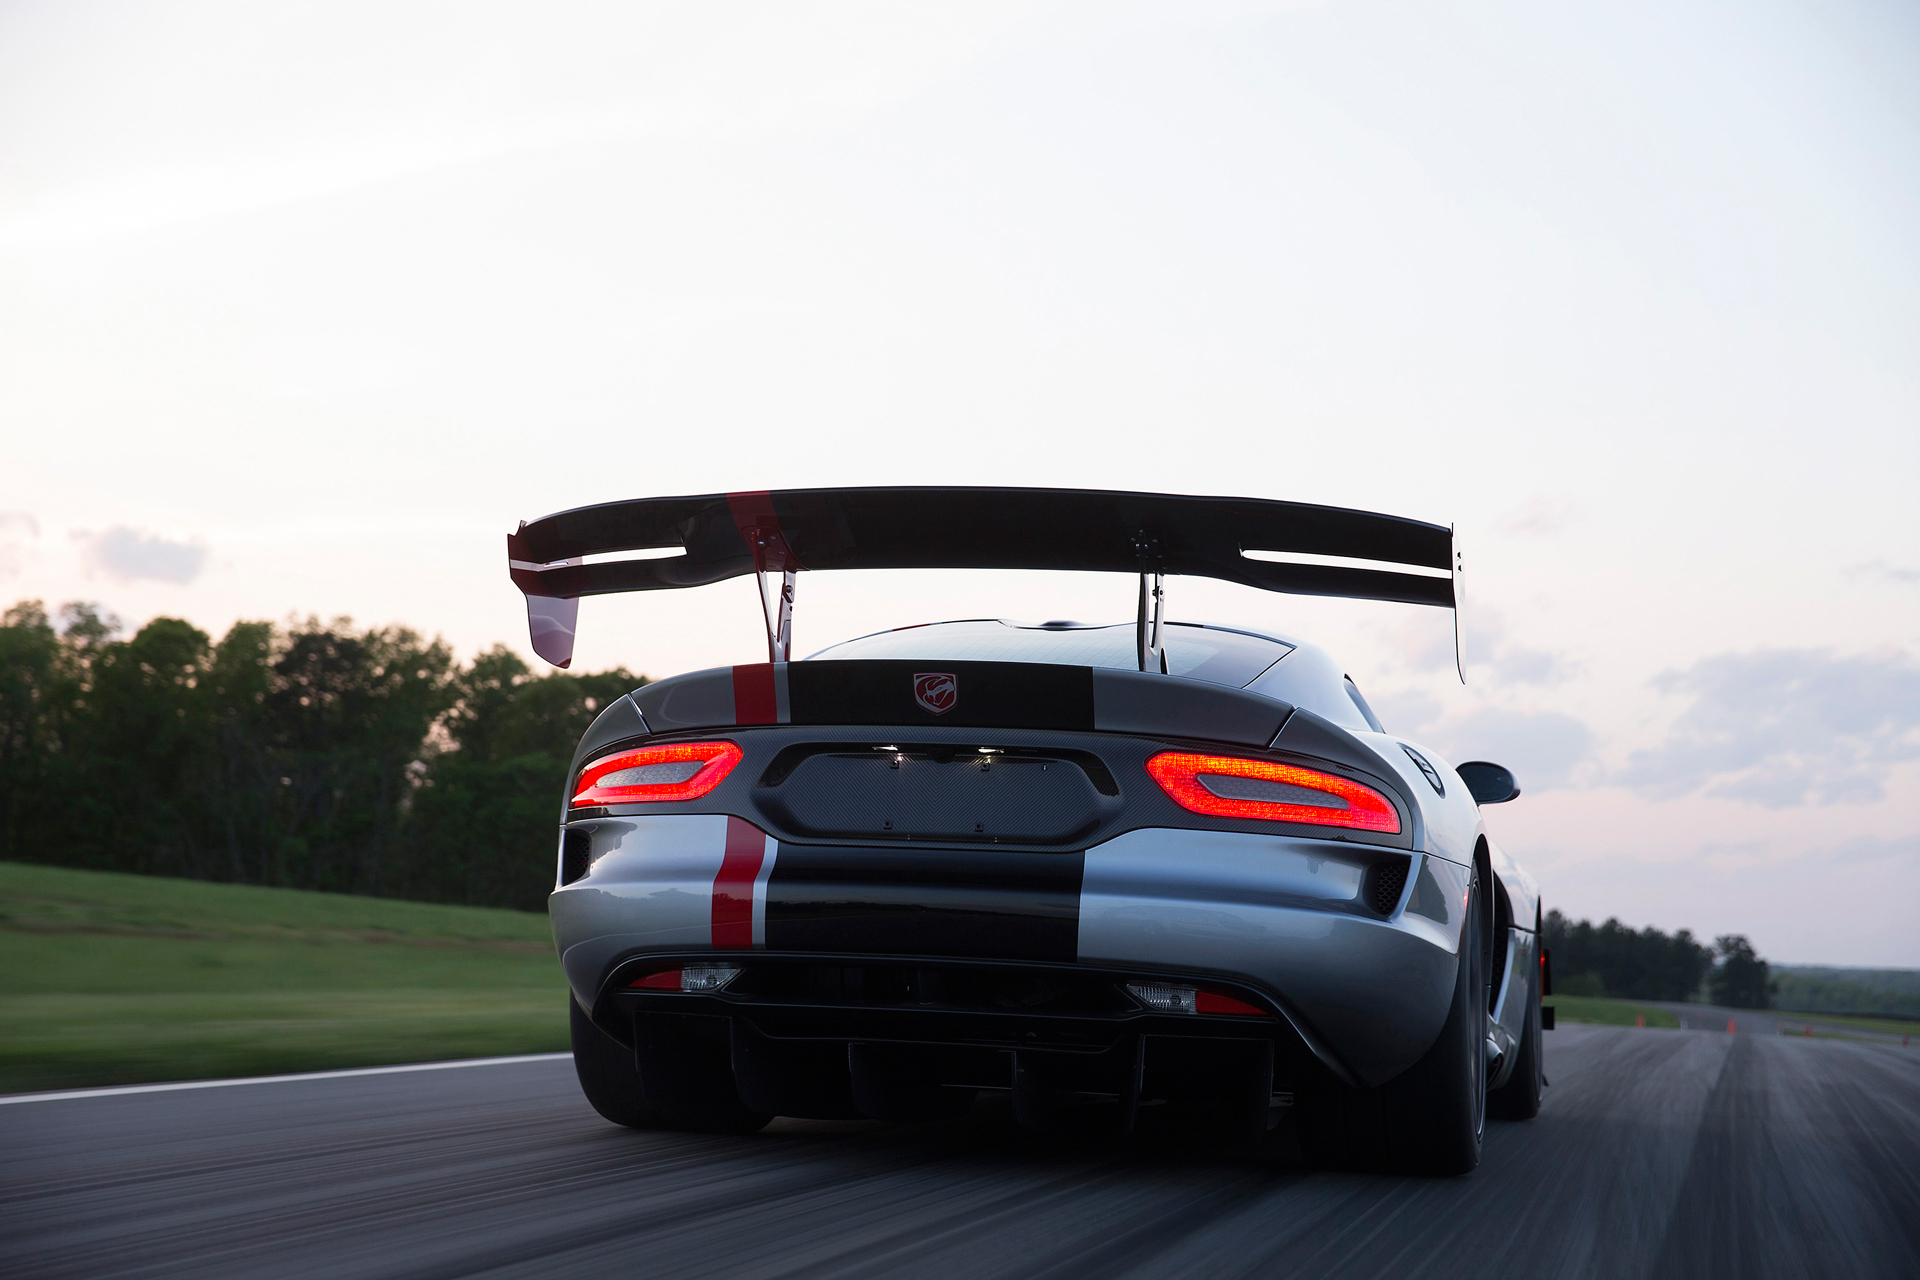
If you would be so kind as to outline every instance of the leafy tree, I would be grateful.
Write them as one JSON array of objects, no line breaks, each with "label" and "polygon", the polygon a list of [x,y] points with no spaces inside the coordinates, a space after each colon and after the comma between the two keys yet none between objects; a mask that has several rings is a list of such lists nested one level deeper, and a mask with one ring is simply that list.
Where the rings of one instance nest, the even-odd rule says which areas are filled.
[{"label": "leafy tree", "polygon": [[1587,921],[1570,922],[1558,911],[1549,911],[1543,926],[1556,973],[1556,986],[1569,994],[1603,994],[1627,998],[1681,1001],[1694,998],[1712,964],[1712,952],[1684,929],[1670,936],[1650,926],[1637,932],[1612,917],[1597,927]]},{"label": "leafy tree", "polygon": [[536,678],[509,649],[499,646],[479,655],[456,680],[457,700],[441,724],[442,746],[422,773],[414,804],[414,822],[420,845],[407,896],[538,909],[553,883],[563,788],[574,749],[583,730],[608,703],[646,682],[622,670],[579,676],[557,673]]},{"label": "leafy tree", "polygon": [[268,731],[282,769],[270,858],[276,882],[378,895],[395,851],[411,765],[419,756],[430,729],[453,700],[452,657],[443,642],[424,643],[412,632],[398,627],[352,635],[344,618],[327,627],[312,619],[292,632],[275,658],[264,701]]},{"label": "leafy tree", "polygon": [[82,692],[70,649],[62,644],[41,601],[20,602],[0,616],[0,849],[24,851],[34,846],[57,819],[59,800],[69,789],[65,775],[67,740]]},{"label": "leafy tree", "polygon": [[1710,985],[1713,1002],[1727,1007],[1763,1009],[1769,1007],[1776,984],[1770,982],[1768,963],[1758,957],[1749,940],[1744,935],[1724,935],[1715,939],[1715,950],[1721,960],[1712,973]]},{"label": "leafy tree", "polygon": [[1607,994],[1605,982],[1600,974],[1590,971],[1583,972],[1565,977],[1555,976],[1555,993],[1568,996],[1603,997]]},{"label": "leafy tree", "polygon": [[551,884],[559,795],[577,737],[600,708],[645,681],[624,672],[534,677],[512,652],[496,647],[462,668],[443,644],[402,628],[358,630],[348,620],[236,624],[218,642],[179,619],[158,618],[123,640],[117,622],[88,605],[65,605],[56,624],[40,602],[24,602],[0,615],[0,857],[152,873],[540,909]]},{"label": "leafy tree", "polygon": [[1825,966],[1772,966],[1769,986],[1773,1008],[1813,1012],[1855,1013],[1901,1018],[1920,1018],[1920,970],[1896,970],[1844,969]]},{"label": "leafy tree", "polygon": [[205,877],[265,884],[273,883],[272,847],[276,806],[280,800],[280,774],[266,702],[274,680],[275,628],[267,622],[237,622],[213,649],[201,681],[211,708],[206,724],[209,751],[194,779],[195,798],[208,815],[207,838],[212,856]]},{"label": "leafy tree", "polygon": [[191,793],[191,781],[207,753],[208,704],[197,679],[207,662],[211,643],[206,635],[179,619],[155,619],[124,643],[102,637],[92,618],[82,617],[65,632],[70,644],[80,634],[76,664],[83,668],[86,694],[68,734],[68,771],[76,784],[63,807],[74,848],[92,865],[152,873],[202,874],[200,812]]}]

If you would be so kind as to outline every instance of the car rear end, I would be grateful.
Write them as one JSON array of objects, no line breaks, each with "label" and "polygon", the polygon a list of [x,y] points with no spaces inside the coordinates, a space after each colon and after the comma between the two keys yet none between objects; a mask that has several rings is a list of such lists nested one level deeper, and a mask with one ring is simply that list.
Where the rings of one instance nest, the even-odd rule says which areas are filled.
[{"label": "car rear end", "polygon": [[1127,1129],[1143,1114],[1179,1114],[1254,1133],[1299,1083],[1329,1077],[1365,1086],[1415,1062],[1441,1028],[1454,978],[1463,868],[1426,852],[1418,795],[1398,766],[1310,711],[1203,680],[1055,663],[876,659],[747,665],[657,681],[609,707],[583,739],[570,782],[551,920],[573,995],[601,1032],[631,1052],[651,1095],[730,1084],[750,1111],[808,1117],[923,1118],[964,1103],[978,1089],[1011,1090],[1017,1114],[1034,1125],[1099,1114]]}]

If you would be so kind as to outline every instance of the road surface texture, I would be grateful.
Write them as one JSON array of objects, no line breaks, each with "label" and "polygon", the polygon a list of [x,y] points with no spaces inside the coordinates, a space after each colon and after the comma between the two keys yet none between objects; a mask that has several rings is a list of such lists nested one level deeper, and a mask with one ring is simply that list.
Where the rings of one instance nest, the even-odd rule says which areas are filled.
[{"label": "road surface texture", "polygon": [[0,1105],[0,1274],[7,1277],[324,1276],[403,1278],[546,1276],[1184,1276],[1607,1277],[1920,1276],[1920,1053],[1838,1040],[1566,1026],[1548,1036],[1549,1099],[1537,1122],[1491,1124],[1479,1172],[1453,1181],[1324,1174],[1280,1158],[1235,1159],[1132,1142],[1062,1141],[1025,1135],[990,1096],[966,1122],[910,1129],[787,1121],[747,1138],[632,1132],[603,1123],[582,1101],[565,1059]]}]

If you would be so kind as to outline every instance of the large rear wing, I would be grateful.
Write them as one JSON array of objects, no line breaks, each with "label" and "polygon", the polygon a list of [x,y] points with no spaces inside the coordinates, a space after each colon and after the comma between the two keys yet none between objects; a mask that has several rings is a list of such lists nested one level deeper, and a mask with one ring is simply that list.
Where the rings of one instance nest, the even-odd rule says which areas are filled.
[{"label": "large rear wing", "polygon": [[771,661],[787,661],[796,572],[855,569],[1048,569],[1140,574],[1139,621],[1142,670],[1165,669],[1160,640],[1163,575],[1205,576],[1271,591],[1442,606],[1455,609],[1457,649],[1460,559],[1448,527],[1364,511],[1270,500],[1065,489],[962,487],[879,487],[745,492],[621,501],[560,512],[523,525],[508,537],[510,574],[527,598],[533,648],[557,667],[570,665],[580,596],[706,585],[750,573],[759,573]]}]

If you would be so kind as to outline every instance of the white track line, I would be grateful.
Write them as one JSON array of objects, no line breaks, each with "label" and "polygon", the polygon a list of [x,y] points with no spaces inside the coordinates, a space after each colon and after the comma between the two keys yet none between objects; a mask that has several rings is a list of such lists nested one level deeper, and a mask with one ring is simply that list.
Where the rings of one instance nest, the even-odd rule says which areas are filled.
[{"label": "white track line", "polygon": [[332,1079],[571,1059],[572,1055],[565,1052],[475,1059],[269,1076],[223,1079],[0,1096],[0,1105],[80,1099],[261,1084]]}]

